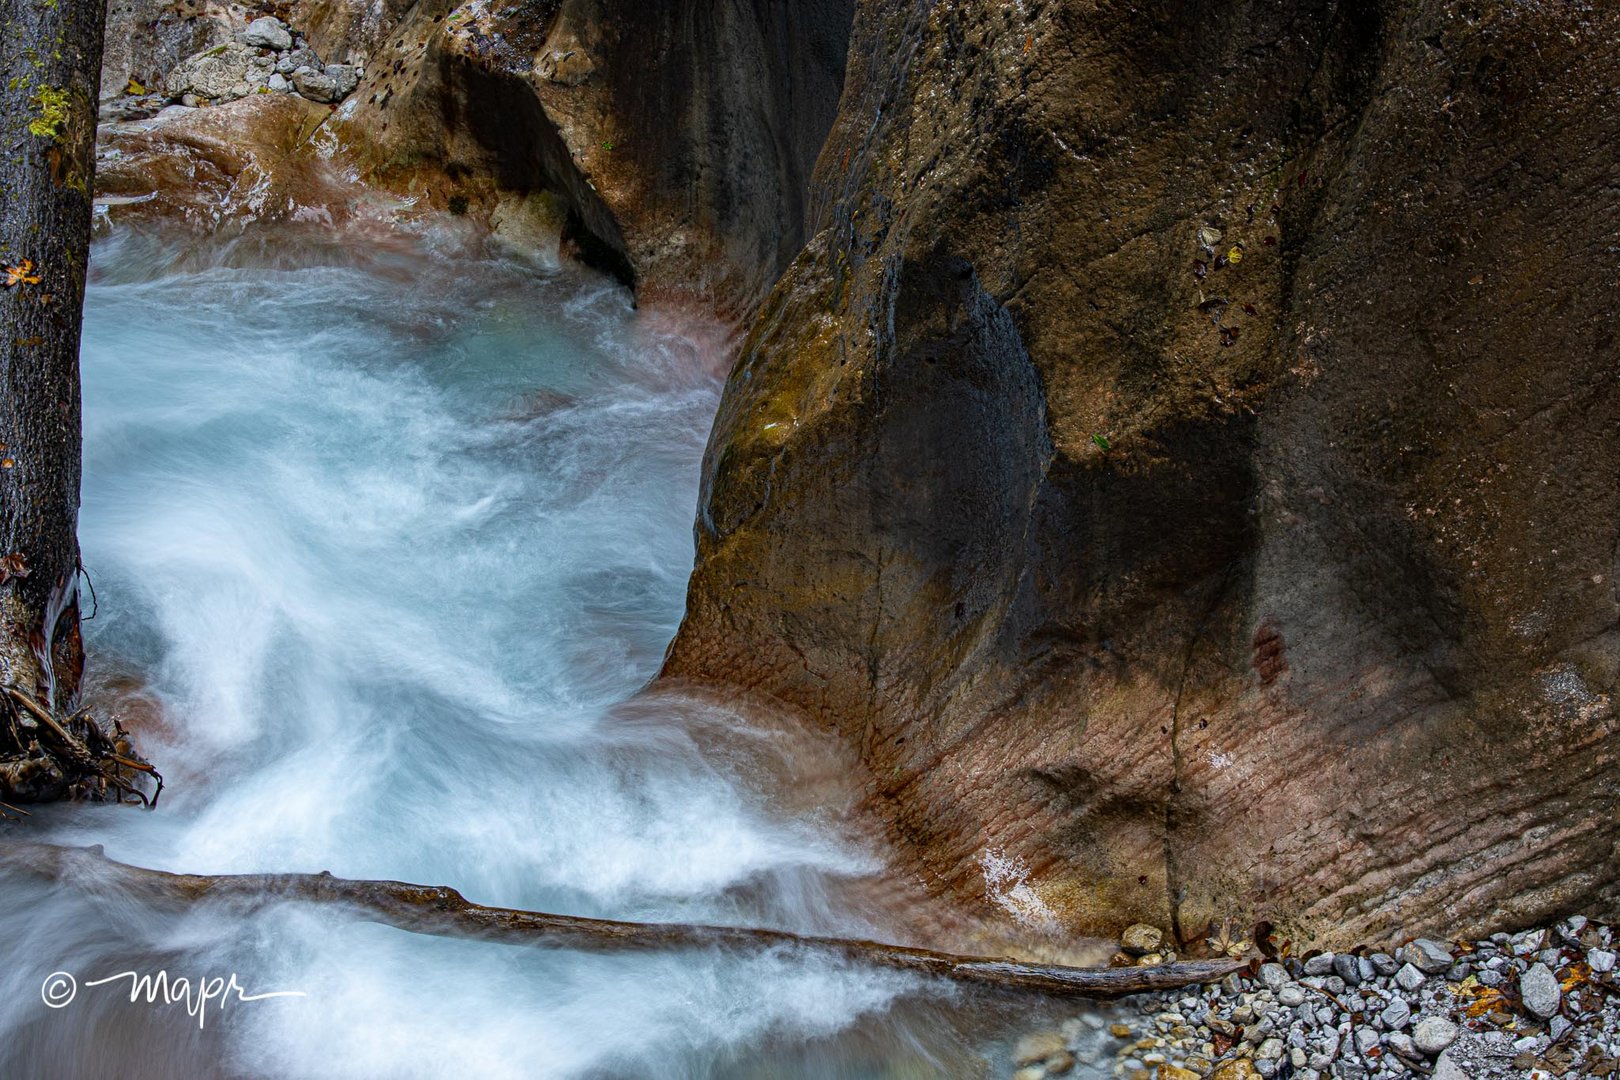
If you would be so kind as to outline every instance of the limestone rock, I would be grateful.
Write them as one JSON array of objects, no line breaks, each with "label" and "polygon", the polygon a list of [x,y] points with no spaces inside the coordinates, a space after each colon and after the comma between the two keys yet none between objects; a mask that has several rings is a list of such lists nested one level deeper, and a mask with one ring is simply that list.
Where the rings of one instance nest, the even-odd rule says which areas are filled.
[{"label": "limestone rock", "polygon": [[263,16],[250,23],[240,36],[240,40],[244,45],[276,51],[285,51],[293,46],[293,36],[279,20],[269,16]]},{"label": "limestone rock", "polygon": [[178,100],[188,94],[212,101],[232,100],[245,94],[250,62],[258,58],[259,52],[250,46],[235,42],[228,42],[199,52],[183,60],[165,79],[164,89],[171,100]]},{"label": "limestone rock", "polygon": [[1133,955],[1141,955],[1158,951],[1163,941],[1163,932],[1158,928],[1148,924],[1138,923],[1129,927],[1121,934],[1120,943],[1122,950]]},{"label": "limestone rock", "polygon": [[[1610,228],[1620,115],[1606,95],[1619,81],[1620,7],[1593,5],[1577,21],[1551,7],[1482,0],[1463,19],[1443,0],[1380,0],[1351,7],[1292,1],[1156,20],[1118,5],[862,4],[840,114],[819,160],[808,245],[776,285],[729,381],[704,463],[695,573],[665,676],[747,687],[840,734],[862,754],[908,871],[988,915],[1010,917],[984,873],[985,853],[1036,869],[1020,887],[1041,897],[1065,931],[1105,933],[1133,921],[1192,926],[1285,913],[1295,946],[1343,947],[1409,932],[1458,934],[1620,906],[1610,762],[1620,750],[1613,695],[1620,654],[1614,552],[1620,544],[1620,393],[1613,382]],[[1508,864],[1492,856],[1533,832],[1546,837]]]},{"label": "limestone rock", "polygon": [[1538,962],[1532,966],[1520,976],[1519,985],[1520,995],[1526,1010],[1536,1017],[1546,1019],[1557,1013],[1561,1002],[1562,990],[1557,978],[1546,965]]}]

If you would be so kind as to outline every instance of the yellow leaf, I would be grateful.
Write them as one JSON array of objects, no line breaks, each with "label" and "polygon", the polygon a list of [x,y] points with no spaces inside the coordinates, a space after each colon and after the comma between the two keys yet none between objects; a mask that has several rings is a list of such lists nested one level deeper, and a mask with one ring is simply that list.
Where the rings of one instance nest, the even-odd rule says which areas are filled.
[{"label": "yellow leaf", "polygon": [[1237,265],[1242,261],[1243,255],[1243,250],[1241,246],[1232,246],[1227,253],[1227,259],[1230,265]]},{"label": "yellow leaf", "polygon": [[18,265],[5,267],[6,279],[3,284],[7,288],[22,284],[37,284],[41,282],[41,277],[33,272],[36,266],[31,259],[23,259]]}]

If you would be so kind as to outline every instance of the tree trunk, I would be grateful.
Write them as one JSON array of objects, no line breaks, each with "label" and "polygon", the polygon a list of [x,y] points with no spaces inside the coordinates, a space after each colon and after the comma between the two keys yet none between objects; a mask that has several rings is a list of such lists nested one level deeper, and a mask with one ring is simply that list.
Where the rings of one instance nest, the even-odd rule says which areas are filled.
[{"label": "tree trunk", "polygon": [[[81,442],[78,352],[91,222],[95,127],[105,6],[100,0],[0,0],[0,152],[0,382],[0,685],[15,687],[55,716],[64,716],[77,694],[83,659],[79,632],[77,520]],[[76,771],[27,710],[0,710],[0,798],[19,801],[58,797],[67,792]]]},{"label": "tree trunk", "polygon": [[230,905],[234,914],[283,903],[298,902],[343,906],[363,918],[417,933],[500,942],[525,946],[597,951],[709,949],[760,951],[785,947],[972,986],[1061,997],[1110,998],[1217,981],[1247,966],[1241,961],[1228,959],[1190,961],[1145,967],[1091,969],[990,957],[967,956],[857,939],[806,936],[779,930],[697,924],[625,922],[487,906],[469,902],[455,888],[388,881],[354,880],[321,874],[190,875],[136,867],[106,858],[99,846],[84,848],[14,841],[0,845],[0,867],[117,894],[124,899],[161,910],[184,910],[210,901]]}]

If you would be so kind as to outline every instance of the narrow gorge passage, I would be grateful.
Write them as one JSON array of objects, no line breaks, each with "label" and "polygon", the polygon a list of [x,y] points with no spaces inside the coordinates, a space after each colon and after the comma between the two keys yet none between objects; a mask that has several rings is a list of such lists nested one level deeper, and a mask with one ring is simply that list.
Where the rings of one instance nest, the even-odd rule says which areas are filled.
[{"label": "narrow gorge passage", "polygon": [[[588,273],[547,275],[396,238],[356,262],[323,246],[202,260],[123,233],[96,250],[84,345],[86,460],[82,546],[101,609],[89,627],[94,697],[116,702],[170,782],[158,813],[88,803],[35,808],[29,839],[104,845],[111,858],[191,872],[305,871],[449,883],[481,902],[615,918],[706,921],[850,935],[885,932],[837,898],[882,867],[836,806],[779,807],[763,792],[760,773],[803,766],[738,714],[662,695],[625,704],[655,672],[682,610],[700,454],[720,386],[699,340],[632,311],[625,292]],[[215,909],[168,919],[95,889],[59,890],[11,878],[0,924],[9,955],[0,1014],[0,1075],[28,1075],[28,1062],[56,1061],[72,1076],[755,1076],[763,1060],[802,1075],[880,1075],[893,1061],[924,1061],[948,1072],[971,1061],[935,989],[916,1017],[891,1006],[920,985],[901,976],[788,955],[588,955],[429,939],[325,912],[288,907],[236,918]],[[236,975],[249,993],[302,990],[308,997],[232,1004],[199,1024],[90,980],[132,968],[189,977]],[[39,1008],[42,970],[75,974],[79,996],[60,1011]]]}]

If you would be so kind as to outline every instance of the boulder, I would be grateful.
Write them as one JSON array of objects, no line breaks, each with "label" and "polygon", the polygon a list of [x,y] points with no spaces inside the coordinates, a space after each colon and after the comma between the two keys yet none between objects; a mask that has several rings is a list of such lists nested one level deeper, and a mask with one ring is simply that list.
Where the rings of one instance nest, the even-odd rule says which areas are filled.
[{"label": "boulder", "polygon": [[214,102],[230,100],[243,96],[247,91],[250,63],[260,58],[259,52],[253,47],[235,42],[227,42],[196,53],[182,61],[165,79],[164,88],[170,100],[179,100],[188,94]]}]

